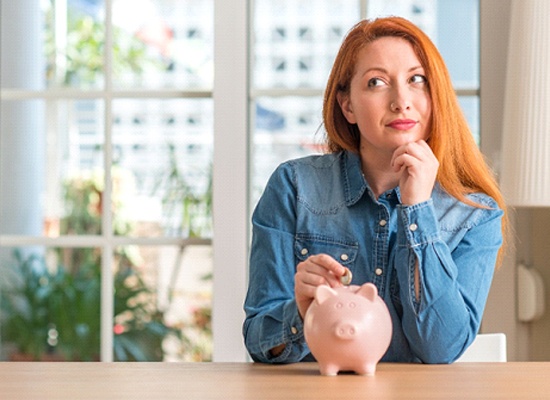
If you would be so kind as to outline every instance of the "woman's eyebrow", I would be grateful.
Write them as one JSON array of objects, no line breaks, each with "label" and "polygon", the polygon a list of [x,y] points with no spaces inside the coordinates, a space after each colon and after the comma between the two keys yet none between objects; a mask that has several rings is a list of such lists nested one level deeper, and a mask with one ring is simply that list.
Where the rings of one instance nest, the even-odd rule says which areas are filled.
[{"label": "woman's eyebrow", "polygon": [[[366,75],[368,73],[373,71],[377,72],[381,72],[387,74],[388,74],[388,70],[383,67],[370,67],[362,73],[362,76]],[[408,73],[424,68],[420,65],[419,65],[411,67],[407,70],[407,74]]]}]

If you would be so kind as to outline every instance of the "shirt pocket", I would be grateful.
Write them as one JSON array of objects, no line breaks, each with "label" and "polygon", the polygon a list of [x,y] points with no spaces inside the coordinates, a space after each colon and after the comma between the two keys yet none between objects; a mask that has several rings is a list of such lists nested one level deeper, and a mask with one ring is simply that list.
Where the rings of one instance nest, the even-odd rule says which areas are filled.
[{"label": "shirt pocket", "polygon": [[306,260],[309,256],[319,254],[327,254],[346,267],[351,267],[354,263],[357,257],[358,251],[358,243],[353,241],[348,241],[329,237],[324,235],[300,234],[295,237],[294,249],[296,258],[300,261]]}]

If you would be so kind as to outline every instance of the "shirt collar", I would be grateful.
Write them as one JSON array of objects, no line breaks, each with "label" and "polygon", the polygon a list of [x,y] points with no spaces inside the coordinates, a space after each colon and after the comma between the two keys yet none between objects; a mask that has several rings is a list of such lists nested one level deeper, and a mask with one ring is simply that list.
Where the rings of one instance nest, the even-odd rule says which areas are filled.
[{"label": "shirt collar", "polygon": [[343,152],[341,167],[342,165],[342,174],[344,178],[344,192],[346,204],[348,206],[355,204],[363,195],[368,186],[365,178],[362,172],[360,156],[356,153],[348,151]]},{"label": "shirt collar", "polygon": [[[375,203],[380,202],[375,197],[366,180],[362,172],[361,160],[359,154],[344,150],[342,160],[342,167],[344,179],[344,189],[346,205],[351,206],[358,202],[364,194],[366,190],[369,196]],[[400,195],[399,186],[386,193],[386,194],[395,192],[399,203],[400,201]]]}]

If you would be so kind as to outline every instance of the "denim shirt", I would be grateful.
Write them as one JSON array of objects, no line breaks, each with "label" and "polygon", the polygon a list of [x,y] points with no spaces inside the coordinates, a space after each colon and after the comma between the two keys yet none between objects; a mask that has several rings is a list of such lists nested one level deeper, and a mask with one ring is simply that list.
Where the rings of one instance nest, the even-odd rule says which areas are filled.
[{"label": "denim shirt", "polygon": [[[457,359],[473,341],[479,329],[494,271],[497,254],[502,243],[501,222],[503,213],[492,198],[483,194],[472,194],[467,197],[482,207],[470,206],[449,195],[437,183],[428,201],[410,206],[400,204],[399,188],[388,191],[376,199],[363,176],[359,155],[348,152],[298,158],[284,163],[273,173],[253,214],[253,234],[250,258],[249,285],[244,307],[246,315],[243,330],[246,348],[254,361],[270,363],[286,363],[313,360],[303,335],[303,321],[298,312],[294,294],[294,278],[297,264],[314,254],[326,253],[351,270],[353,275],[353,284],[374,283],[389,309],[393,325],[392,343],[381,361],[398,362],[449,363]],[[414,274],[417,259],[420,273],[419,297],[415,293]],[[283,343],[287,345],[280,355],[272,356],[269,350]]]}]

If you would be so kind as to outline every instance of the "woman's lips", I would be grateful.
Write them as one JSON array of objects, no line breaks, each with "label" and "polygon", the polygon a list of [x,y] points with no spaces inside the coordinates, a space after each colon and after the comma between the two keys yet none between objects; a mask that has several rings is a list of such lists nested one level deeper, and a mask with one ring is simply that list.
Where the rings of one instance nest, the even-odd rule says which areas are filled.
[{"label": "woman's lips", "polygon": [[397,119],[392,121],[386,126],[388,126],[395,129],[405,131],[412,129],[417,123],[416,121],[408,119]]}]

